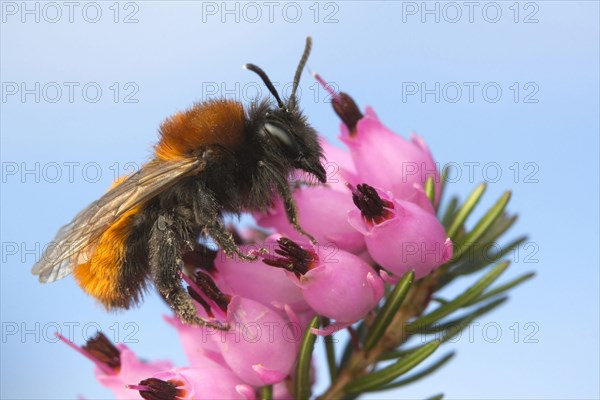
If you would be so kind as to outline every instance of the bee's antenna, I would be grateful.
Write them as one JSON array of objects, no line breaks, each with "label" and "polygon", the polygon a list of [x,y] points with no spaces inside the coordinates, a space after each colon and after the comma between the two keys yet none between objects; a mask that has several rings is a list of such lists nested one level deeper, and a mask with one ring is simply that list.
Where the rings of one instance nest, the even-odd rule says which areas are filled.
[{"label": "bee's antenna", "polygon": [[293,105],[296,101],[296,92],[298,87],[302,72],[305,66],[311,51],[312,45],[312,39],[309,35],[306,39],[306,43],[305,48],[299,63],[294,77],[293,86],[290,98],[290,103]]},{"label": "bee's antenna", "polygon": [[275,98],[280,108],[284,108],[284,104],[274,86],[269,78],[265,72],[259,67],[253,64],[246,64],[242,67],[253,72],[259,75],[271,93]]}]

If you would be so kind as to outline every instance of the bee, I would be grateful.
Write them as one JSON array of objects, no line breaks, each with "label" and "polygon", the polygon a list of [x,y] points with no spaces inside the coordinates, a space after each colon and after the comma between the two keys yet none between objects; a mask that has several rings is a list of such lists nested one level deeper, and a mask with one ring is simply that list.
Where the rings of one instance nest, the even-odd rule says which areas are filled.
[{"label": "bee", "polygon": [[42,283],[53,282],[72,273],[83,290],[96,299],[108,309],[126,309],[140,302],[150,280],[181,321],[189,324],[213,325],[210,321],[199,317],[193,301],[181,284],[182,258],[185,253],[193,252],[200,238],[211,238],[227,256],[252,261],[256,256],[243,253],[223,222],[223,215],[268,209],[276,196],[281,195],[289,222],[301,233],[315,241],[298,223],[297,210],[291,194],[291,177],[298,172],[324,183],[327,176],[321,162],[323,154],[315,132],[298,106],[297,89],[313,43],[308,36],[305,48],[295,73],[291,94],[287,101],[283,101],[266,73],[256,65],[246,63],[245,68],[258,74],[277,103],[267,100],[256,100],[245,110],[241,102],[225,99],[215,99],[197,104],[166,119],[159,128],[159,142],[155,145],[153,158],[142,166],[137,172],[115,183],[109,191],[82,211],[68,224],[62,227],[32,269]]}]

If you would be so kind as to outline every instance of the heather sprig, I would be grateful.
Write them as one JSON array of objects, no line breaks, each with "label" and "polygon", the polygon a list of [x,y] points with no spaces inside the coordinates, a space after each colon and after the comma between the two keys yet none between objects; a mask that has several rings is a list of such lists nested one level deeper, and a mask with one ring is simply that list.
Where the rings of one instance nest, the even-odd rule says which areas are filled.
[{"label": "heather sprig", "polygon": [[[495,283],[511,264],[503,257],[526,239],[511,241],[502,252],[476,252],[498,242],[517,219],[505,211],[512,192],[508,191],[477,221],[472,221],[472,214],[487,188],[482,183],[461,203],[456,196],[444,201],[446,170],[439,172],[425,140],[415,135],[408,141],[384,126],[371,107],[362,112],[350,95],[333,91],[317,74],[316,79],[331,93],[334,110],[341,120],[340,139],[347,147],[347,152],[320,138],[328,163],[336,167],[329,171],[327,184],[317,186],[296,183],[294,193],[300,224],[317,239],[318,244],[306,242],[288,222],[283,204],[277,199],[270,210],[253,214],[260,228],[251,230],[232,229],[244,254],[255,254],[256,262],[242,261],[202,247],[183,257],[181,275],[201,317],[222,328],[187,326],[174,317],[164,317],[178,332],[190,366],[176,368],[165,362],[144,363],[123,345],[114,346],[100,334],[81,348],[69,343],[96,364],[99,383],[112,389],[116,398],[139,398],[163,400],[228,398],[251,399],[304,399],[315,395],[322,399],[352,398],[362,394],[400,388],[432,374],[455,357],[453,352],[438,355],[440,348],[475,320],[507,301],[506,293],[533,276],[531,272],[504,283]],[[483,274],[452,300],[441,297],[438,292],[458,279],[479,272]],[[329,372],[330,386],[323,394],[310,393],[315,374]],[[318,336],[324,336],[327,365],[314,365],[312,361]],[[346,328],[352,338],[343,346],[334,346],[332,335]],[[409,340],[418,335],[429,339],[416,347]]]}]

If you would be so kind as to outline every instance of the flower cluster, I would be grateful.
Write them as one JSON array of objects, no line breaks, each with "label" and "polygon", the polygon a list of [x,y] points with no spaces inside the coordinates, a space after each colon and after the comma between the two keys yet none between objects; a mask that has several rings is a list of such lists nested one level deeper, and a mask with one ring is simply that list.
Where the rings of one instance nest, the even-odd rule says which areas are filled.
[{"label": "flower cluster", "polygon": [[[351,97],[344,93],[334,93],[318,76],[317,78],[332,94],[334,109],[342,121],[340,139],[347,146],[348,152],[321,139],[329,169],[327,184],[317,186],[298,183],[292,193],[297,205],[300,225],[314,236],[315,242],[310,242],[289,224],[282,201],[275,201],[271,210],[253,215],[258,224],[272,233],[255,230],[235,232],[242,252],[258,256],[254,263],[226,257],[221,251],[213,251],[201,246],[184,256],[181,277],[187,283],[190,296],[195,299],[199,315],[213,325],[201,327],[185,325],[172,316],[165,320],[178,331],[189,362],[189,368],[175,368],[168,362],[142,363],[125,345],[116,347],[100,334],[78,350],[96,363],[98,381],[113,390],[116,398],[129,398],[164,399],[256,398],[261,387],[273,385],[273,398],[290,398],[293,371],[302,336],[315,314],[334,322],[321,329],[313,329],[313,333],[327,335],[364,319],[380,302],[384,295],[385,283],[395,283],[406,272],[414,269],[415,279],[421,279],[452,258],[452,244],[434,212],[440,197],[440,177],[430,151],[418,135],[407,140],[387,129],[370,107],[361,112]],[[433,187],[426,194],[426,182]]]}]

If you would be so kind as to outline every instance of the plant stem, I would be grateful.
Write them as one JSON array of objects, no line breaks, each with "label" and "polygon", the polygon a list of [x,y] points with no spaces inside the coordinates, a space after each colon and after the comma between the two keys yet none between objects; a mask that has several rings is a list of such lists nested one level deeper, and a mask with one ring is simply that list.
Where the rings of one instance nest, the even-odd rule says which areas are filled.
[{"label": "plant stem", "polygon": [[262,387],[261,392],[261,400],[272,400],[273,396],[273,386],[271,385],[266,386]]}]

